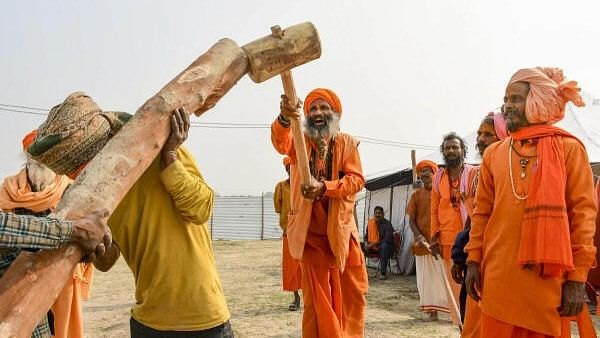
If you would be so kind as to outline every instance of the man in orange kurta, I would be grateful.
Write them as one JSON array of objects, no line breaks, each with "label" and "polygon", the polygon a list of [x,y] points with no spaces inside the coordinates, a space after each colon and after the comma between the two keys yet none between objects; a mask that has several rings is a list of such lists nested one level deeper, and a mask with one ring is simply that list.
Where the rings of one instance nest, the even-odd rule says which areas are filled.
[{"label": "man in orange kurta", "polygon": [[[18,214],[24,214],[40,216],[46,216],[55,208],[60,201],[64,192],[72,181],[64,175],[57,175],[49,169],[28,156],[26,166],[15,176],[6,177],[0,189],[0,209]],[[54,331],[53,338],[84,338],[81,300],[89,300],[90,286],[93,275],[94,267],[92,263],[80,263],[75,266],[72,279],[68,281],[59,294],[51,309],[53,316],[53,325]],[[26,135],[22,142],[24,151],[32,144],[37,135],[37,129]]]},{"label": "man in orange kurta", "polygon": [[[439,169],[433,177],[431,200],[431,244],[432,254],[441,256],[445,265],[446,277],[450,284],[455,300],[458,304],[461,286],[452,279],[451,270],[452,263],[451,256],[451,249],[457,235],[464,227],[468,214],[464,199],[468,189],[468,181],[473,167],[463,162],[466,155],[466,145],[464,140],[453,132],[444,136],[440,149],[444,158],[445,168]],[[449,306],[452,322],[457,325],[461,323],[460,314],[454,310],[453,306]],[[452,300],[448,299],[450,305]]]},{"label": "man in orange kurta", "polygon": [[276,186],[273,198],[275,211],[279,214],[279,225],[283,231],[282,250],[282,286],[284,291],[289,291],[294,293],[294,301],[288,306],[288,310],[293,311],[297,311],[300,307],[300,296],[298,290],[301,290],[301,270],[299,261],[292,257],[289,250],[289,244],[286,232],[288,220],[288,215],[290,208],[290,190],[289,173],[290,159],[287,155],[283,160],[284,166],[288,175],[288,179],[279,182]]},{"label": "man in orange kurta", "polygon": [[[554,68],[521,69],[513,75],[506,89],[504,112],[510,137],[489,147],[484,154],[477,188],[470,240],[466,248],[468,253],[467,290],[470,296],[481,301],[481,337],[569,337],[568,325],[561,327],[564,318],[576,315],[584,316],[585,298],[584,285],[588,271],[593,264],[596,250],[593,244],[595,207],[592,173],[583,144],[567,132],[552,125],[563,118],[566,101],[570,101],[579,106],[584,104],[574,81],[565,82],[561,70]],[[580,335],[584,337],[595,337],[591,324]]]},{"label": "man in orange kurta", "polygon": [[308,94],[304,102],[305,125],[304,134],[312,179],[310,184],[302,184],[290,126],[291,120],[301,118],[298,110],[299,102],[290,102],[284,95],[281,106],[281,113],[271,126],[271,140],[277,152],[291,156],[291,208],[288,218],[287,232],[291,255],[301,261],[304,310],[302,325],[302,336],[306,338],[320,337],[335,338],[364,336],[364,320],[366,304],[365,294],[369,288],[363,253],[360,247],[357,227],[353,215],[355,196],[365,185],[358,149],[358,141],[350,135],[340,132],[338,122],[342,112],[342,106],[336,94],[329,89],[317,88]]}]

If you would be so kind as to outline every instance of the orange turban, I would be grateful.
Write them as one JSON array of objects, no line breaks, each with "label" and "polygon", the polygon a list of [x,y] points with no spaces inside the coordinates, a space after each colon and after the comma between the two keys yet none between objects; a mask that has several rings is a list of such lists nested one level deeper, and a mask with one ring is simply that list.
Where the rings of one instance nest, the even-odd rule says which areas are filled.
[{"label": "orange turban", "polygon": [[340,101],[338,97],[332,90],[325,88],[316,88],[309,93],[306,97],[304,101],[304,105],[303,107],[305,115],[307,115],[309,111],[311,104],[317,99],[322,99],[329,103],[333,110],[334,111],[341,115],[342,111],[342,106]]},{"label": "orange turban", "polygon": [[428,160],[422,160],[417,163],[416,168],[417,176],[419,172],[424,169],[429,168],[435,173],[438,169],[438,167],[436,163],[432,161]]},{"label": "orange turban", "polygon": [[36,130],[33,130],[27,134],[25,136],[22,141],[23,150],[26,151],[29,147],[35,140],[37,136],[38,132],[37,128]]},{"label": "orange turban", "polygon": [[579,93],[581,89],[577,85],[577,81],[564,81],[564,76],[562,70],[558,68],[541,67],[522,69],[516,72],[509,81],[509,86],[516,82],[524,82],[528,83],[530,87],[526,102],[525,114],[528,122],[534,124],[553,124],[561,120],[564,116],[565,106],[568,101],[573,102],[576,106],[581,107],[585,105],[583,100]]},{"label": "orange turban", "polygon": [[291,163],[291,158],[289,156],[285,156],[283,159],[283,165],[286,166],[290,165]]}]

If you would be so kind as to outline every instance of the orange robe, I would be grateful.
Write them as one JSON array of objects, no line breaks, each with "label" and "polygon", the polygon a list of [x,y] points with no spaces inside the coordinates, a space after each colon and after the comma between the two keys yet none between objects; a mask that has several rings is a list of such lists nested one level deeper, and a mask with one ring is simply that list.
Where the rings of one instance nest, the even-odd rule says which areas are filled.
[{"label": "orange robe", "polygon": [[[451,248],[455,241],[457,233],[462,231],[464,227],[463,220],[460,209],[451,205],[451,190],[447,170],[442,170],[437,189],[434,187],[431,194],[431,237],[439,236],[438,242],[441,246],[446,276],[450,285],[455,299],[458,305],[461,285],[454,282],[451,273],[452,262],[451,257]],[[454,308],[450,305],[452,300],[448,299],[449,307],[452,320],[454,324],[459,324],[461,321],[459,313],[455,313]],[[465,175],[470,175],[468,171]]]},{"label": "orange robe", "polygon": [[[424,188],[419,188],[412,193],[406,209],[406,213],[410,218],[415,220],[415,223],[419,231],[425,238],[429,244],[431,241],[431,191]],[[415,253],[413,245],[413,254]]]},{"label": "orange robe", "polygon": [[[575,269],[567,273],[564,278],[541,278],[539,266],[532,271],[525,269],[516,262],[522,233],[521,225],[526,201],[515,198],[511,181],[509,177],[508,158],[511,138],[492,144],[485,152],[479,177],[470,240],[466,248],[469,255],[469,261],[480,262],[482,275],[481,308],[481,337],[518,337],[517,332],[527,332],[533,337],[540,334],[552,337],[561,335],[561,319],[557,310],[560,305],[562,285],[566,280],[584,282],[595,257],[595,248],[593,243],[595,207],[592,174],[585,150],[577,140],[564,137],[563,142],[567,178],[565,194],[571,234],[570,239]],[[519,157],[514,151],[512,155],[514,184],[515,192],[520,196],[526,195],[532,175],[532,162],[527,166],[525,179],[520,178]],[[530,154],[535,151],[531,145],[524,149],[516,142],[517,151],[522,154]],[[514,329],[506,330],[506,325]],[[498,335],[502,332],[509,332],[504,335]]]},{"label": "orange robe", "polygon": [[[461,334],[461,338],[480,338],[480,325],[481,311],[479,303],[477,302],[469,296],[467,296],[465,314],[462,333]],[[475,195],[478,183],[480,168],[478,165],[471,172],[469,176],[469,188],[464,202],[470,217],[473,218],[473,211]]]},{"label": "orange robe", "polygon": [[301,289],[301,283],[302,277],[301,273],[300,262],[292,257],[289,251],[289,245],[287,235],[285,232],[287,228],[288,215],[290,208],[290,184],[288,179],[277,183],[274,194],[274,205],[275,211],[279,214],[280,226],[284,232],[282,243],[282,287],[284,291],[297,291]]},{"label": "orange robe", "polygon": [[88,300],[90,296],[90,287],[94,271],[94,267],[92,263],[80,263],[76,265],[73,275],[73,279],[67,283],[52,306],[51,309],[54,315],[55,338],[84,338],[82,309],[81,300]]},{"label": "orange robe", "polygon": [[[294,148],[291,129],[284,128],[276,119],[271,127],[271,137],[273,145],[279,153],[290,156],[291,196],[291,209],[289,214],[287,231],[291,255],[295,258],[301,260],[304,307],[302,330],[302,336],[306,338],[321,337],[333,338],[350,337],[363,337],[366,302],[365,295],[368,289],[368,282],[363,253],[359,245],[358,229],[353,216],[355,196],[364,186],[364,179],[356,140],[349,135],[337,132],[334,138],[331,180],[325,181],[326,191],[323,199],[315,202],[303,198],[300,191],[301,180]],[[307,138],[307,151],[309,156],[313,150]]]},{"label": "orange robe", "polygon": [[[600,250],[597,250],[596,257],[596,267],[595,267],[589,271],[587,282],[593,286],[596,291],[600,291],[600,268],[597,266],[600,261]],[[597,230],[594,237],[594,243],[597,248],[600,246],[600,230]],[[598,180],[596,194],[597,192],[596,199],[597,205],[600,205],[600,180]],[[596,217],[596,229],[600,229],[600,207],[598,213]],[[596,297],[594,295],[587,294],[591,297]]]}]

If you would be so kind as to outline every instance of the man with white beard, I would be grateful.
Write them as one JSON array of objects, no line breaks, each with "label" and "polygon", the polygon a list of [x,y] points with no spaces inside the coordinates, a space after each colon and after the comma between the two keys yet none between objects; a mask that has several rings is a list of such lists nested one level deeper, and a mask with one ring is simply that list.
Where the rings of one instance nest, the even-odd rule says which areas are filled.
[{"label": "man with white beard", "polygon": [[368,288],[367,275],[353,212],[356,195],[363,187],[364,183],[361,163],[357,147],[359,142],[351,136],[339,131],[339,121],[342,111],[340,100],[334,92],[328,89],[318,88],[308,94],[304,102],[305,126],[305,138],[312,178],[310,184],[302,184],[292,134],[291,119],[300,119],[299,102],[292,102],[283,95],[278,118],[272,123],[271,134],[272,143],[278,152],[291,158],[290,172],[291,176],[291,208],[288,218],[287,232],[291,256],[301,261],[304,308],[302,328],[302,337],[364,337],[365,295]]}]

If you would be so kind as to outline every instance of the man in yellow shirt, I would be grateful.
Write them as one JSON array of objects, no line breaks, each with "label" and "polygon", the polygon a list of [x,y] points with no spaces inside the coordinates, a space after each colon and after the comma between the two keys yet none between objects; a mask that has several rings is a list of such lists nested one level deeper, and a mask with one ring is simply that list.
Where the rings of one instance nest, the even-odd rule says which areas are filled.
[{"label": "man in yellow shirt", "polygon": [[[125,196],[108,221],[113,234],[114,242],[105,258],[96,260],[96,267],[103,271],[110,269],[121,253],[134,275],[136,287],[136,303],[133,308],[130,328],[132,337],[234,337],[228,321],[230,316],[216,268],[210,235],[206,222],[210,217],[213,205],[213,191],[206,183],[196,166],[192,155],[181,145],[187,137],[189,126],[189,116],[182,107],[171,115],[171,134],[161,152]],[[68,96],[64,102],[51,110],[47,120],[39,127],[39,134],[29,151],[37,160],[43,162],[58,174],[77,175],[128,119],[128,114],[102,111],[90,97],[80,91]]]},{"label": "man in yellow shirt", "polygon": [[279,215],[279,224],[283,231],[282,250],[282,286],[284,291],[290,291],[294,293],[294,300],[288,307],[288,311],[297,311],[300,307],[300,296],[298,291],[301,289],[301,282],[302,278],[301,269],[299,261],[293,258],[289,250],[289,245],[286,231],[288,223],[288,214],[290,210],[290,184],[289,179],[290,157],[286,156],[283,161],[288,177],[287,179],[279,182],[276,186],[274,194],[274,206],[275,210]]}]

